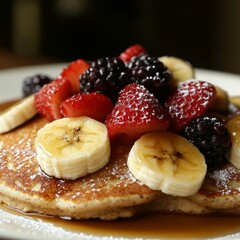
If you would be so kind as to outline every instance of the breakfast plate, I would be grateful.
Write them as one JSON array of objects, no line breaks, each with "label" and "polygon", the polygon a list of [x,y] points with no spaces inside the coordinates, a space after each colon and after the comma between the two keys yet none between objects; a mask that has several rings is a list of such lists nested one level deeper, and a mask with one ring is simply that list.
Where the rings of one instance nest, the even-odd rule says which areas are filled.
[{"label": "breakfast plate", "polygon": [[[139,234],[129,236],[125,235],[121,235],[121,228],[119,232],[112,235],[107,232],[99,234],[99,232],[91,232],[89,229],[94,229],[94,225],[99,228],[102,226],[96,221],[90,221],[91,228],[81,228],[81,221],[79,224],[79,230],[77,227],[78,222],[74,222],[74,227],[70,227],[70,221],[62,220],[52,221],[51,218],[46,218],[39,216],[25,215],[6,208],[3,205],[0,209],[0,237],[7,239],[53,239],[51,240],[60,239],[58,240],[64,239],[68,240],[75,239],[90,239],[94,240],[99,239],[105,240],[109,239],[149,239],[141,234],[142,231],[139,230]],[[0,71],[0,104],[7,101],[20,98],[22,95],[21,90],[22,82],[25,77],[40,73],[44,73],[52,77],[54,77],[58,75],[66,64],[54,64],[52,65],[46,65],[9,69]],[[197,79],[208,81],[217,85],[228,91],[231,96],[240,95],[240,76],[233,74],[218,72],[209,70],[197,69],[196,72]],[[220,236],[218,235],[213,239],[240,239],[240,233],[234,233],[230,231]],[[153,239],[165,239],[163,235],[157,236],[152,236]],[[114,227],[114,223],[103,223],[105,228],[107,224]],[[129,224],[133,221],[127,222],[122,221],[122,224]],[[82,229],[88,229],[89,231],[80,230]],[[236,221],[240,221],[237,217]]]}]

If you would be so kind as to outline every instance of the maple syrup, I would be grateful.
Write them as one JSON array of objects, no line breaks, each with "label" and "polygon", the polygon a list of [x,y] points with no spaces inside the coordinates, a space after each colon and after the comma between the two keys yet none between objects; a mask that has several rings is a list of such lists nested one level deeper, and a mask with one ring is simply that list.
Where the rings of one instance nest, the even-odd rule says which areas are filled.
[{"label": "maple syrup", "polygon": [[4,205],[0,205],[0,209],[1,209],[17,216],[25,216],[29,218],[40,220],[43,222],[53,224],[57,227],[61,227],[68,231],[76,233],[82,233],[99,236],[125,237],[126,238],[147,238],[162,239],[166,238],[183,239],[187,238],[192,239],[211,238],[223,236],[240,232],[240,216],[225,216],[221,215],[197,216],[181,215],[159,214],[144,215],[133,218],[110,221],[92,220],[68,220],[56,217],[47,217],[36,214],[28,214],[9,208]]},{"label": "maple syrup", "polygon": [[[164,214],[151,214],[128,219],[123,219],[112,221],[90,220],[78,221],[74,220],[70,220],[54,217],[48,217],[32,214],[28,214],[17,211],[4,206],[5,205],[0,205],[0,209],[1,209],[17,216],[19,215],[41,220],[41,221],[53,224],[57,227],[61,227],[68,231],[80,233],[82,232],[88,234],[99,236],[105,236],[137,238],[179,238],[189,239],[204,238],[210,238],[223,236],[240,232],[240,216],[225,216],[221,215],[201,216],[176,215]],[[0,104],[0,111],[4,110],[7,107],[11,106],[15,101]]]}]

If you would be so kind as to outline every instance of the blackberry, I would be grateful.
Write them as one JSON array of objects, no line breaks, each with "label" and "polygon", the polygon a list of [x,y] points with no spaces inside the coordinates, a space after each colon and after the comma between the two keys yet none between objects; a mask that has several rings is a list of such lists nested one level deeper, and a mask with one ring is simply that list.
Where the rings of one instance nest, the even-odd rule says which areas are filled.
[{"label": "blackberry", "polygon": [[169,81],[171,77],[171,74],[169,70],[165,67],[163,63],[158,60],[158,58],[150,56],[146,54],[142,54],[142,55],[134,57],[132,57],[130,61],[127,65],[131,72],[131,78],[132,82],[135,82],[143,85],[158,98],[160,99],[162,95],[167,93],[165,92],[169,92]]},{"label": "blackberry", "polygon": [[49,83],[52,79],[46,75],[42,74],[35,74],[37,75],[30,76],[23,79],[22,89],[22,93],[24,97],[26,97],[39,91],[45,84]]},{"label": "blackberry", "polygon": [[130,78],[129,71],[122,60],[118,58],[109,57],[99,59],[92,63],[91,67],[82,74],[80,78],[80,88],[82,92],[86,93],[97,92],[103,94],[107,96],[115,102],[117,99],[119,93],[124,87],[130,83]]},{"label": "blackberry", "polygon": [[209,116],[202,116],[192,121],[183,131],[182,134],[185,137],[197,147],[199,148],[200,152],[204,155],[208,168],[212,169],[226,162],[227,156],[229,152],[231,146],[231,142],[230,135],[228,131],[227,126],[221,121],[218,118]]}]

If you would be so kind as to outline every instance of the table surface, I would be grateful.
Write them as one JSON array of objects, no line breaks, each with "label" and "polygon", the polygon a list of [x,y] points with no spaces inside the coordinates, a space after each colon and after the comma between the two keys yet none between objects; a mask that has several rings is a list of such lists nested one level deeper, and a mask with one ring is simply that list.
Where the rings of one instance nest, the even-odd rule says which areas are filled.
[{"label": "table surface", "polygon": [[25,56],[9,51],[5,49],[0,49],[0,70],[5,69],[18,67],[25,66],[39,65],[44,64],[60,62],[61,60],[50,57],[42,56]]}]

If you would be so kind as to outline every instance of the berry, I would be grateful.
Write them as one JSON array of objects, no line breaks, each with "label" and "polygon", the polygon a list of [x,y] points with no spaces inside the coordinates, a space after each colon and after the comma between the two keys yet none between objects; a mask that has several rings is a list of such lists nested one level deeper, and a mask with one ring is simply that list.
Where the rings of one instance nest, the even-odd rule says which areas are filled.
[{"label": "berry", "polygon": [[38,113],[45,118],[50,121],[61,118],[62,116],[61,112],[60,111],[60,106],[63,101],[72,95],[73,95],[71,84],[69,80],[64,78],[60,79],[57,79],[46,85],[35,95],[35,105]]},{"label": "berry", "polygon": [[108,116],[106,122],[107,129],[109,134],[110,140],[118,140],[125,143],[132,143],[143,134],[150,131],[166,130],[168,128],[169,124],[168,118],[165,111],[158,100],[143,86],[135,83],[132,83],[127,86],[120,92],[118,100],[112,112]]},{"label": "berry", "polygon": [[72,86],[73,92],[74,93],[79,93],[80,91],[79,77],[84,71],[90,67],[89,63],[88,63],[82,59],[78,59],[78,60],[71,62],[62,72],[58,77],[60,79],[65,78],[69,80]]},{"label": "berry", "polygon": [[37,92],[46,84],[50,82],[51,82],[52,79],[46,75],[42,74],[36,74],[36,75],[28,77],[26,77],[23,81],[22,90],[24,98],[25,97],[29,96]]},{"label": "berry", "polygon": [[124,62],[118,58],[114,58],[106,57],[98,60],[92,63],[91,67],[84,72],[80,78],[80,84],[81,92],[86,93],[97,92],[107,96],[113,101],[115,102],[121,89],[123,89],[126,85],[130,83],[130,78],[128,73],[128,69],[125,66]]},{"label": "berry", "polygon": [[171,77],[171,73],[170,72],[163,64],[163,63],[158,60],[158,58],[152,57],[148,55],[144,54],[136,57],[133,57],[127,66],[130,69],[132,82],[135,82],[143,85],[152,93],[159,99],[161,99],[163,94],[164,96],[167,90],[168,93],[169,87],[169,81]]},{"label": "berry", "polygon": [[119,58],[125,62],[129,62],[130,61],[132,57],[141,55],[142,54],[146,53],[146,51],[141,45],[137,44],[135,45],[133,45],[129,47],[124,51],[120,54]]},{"label": "berry", "polygon": [[211,104],[215,97],[216,91],[214,86],[210,83],[202,81],[192,80],[188,80],[188,81],[180,83],[177,88],[166,100],[165,105],[167,107],[171,120],[171,129],[176,132],[180,131],[182,129],[190,123],[193,119],[198,117],[207,111],[211,105]]},{"label": "berry", "polygon": [[195,119],[187,126],[183,129],[182,134],[185,137],[197,147],[198,147],[200,151],[205,157],[208,168],[213,168],[218,166],[226,162],[226,157],[229,152],[231,143],[230,135],[226,126],[222,121],[215,117],[201,116]]},{"label": "berry", "polygon": [[101,94],[94,92],[95,93],[85,94],[78,94],[74,95],[62,102],[61,107],[61,112],[64,117],[74,117],[87,116],[92,118],[101,122],[104,122],[108,114],[112,111],[113,107],[113,104],[111,100],[107,97]]}]

